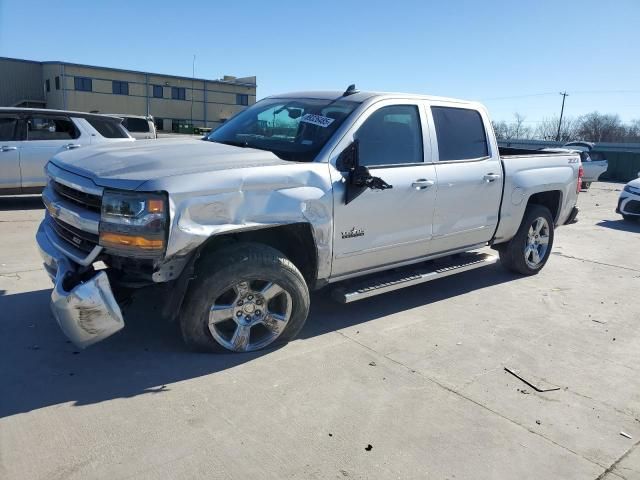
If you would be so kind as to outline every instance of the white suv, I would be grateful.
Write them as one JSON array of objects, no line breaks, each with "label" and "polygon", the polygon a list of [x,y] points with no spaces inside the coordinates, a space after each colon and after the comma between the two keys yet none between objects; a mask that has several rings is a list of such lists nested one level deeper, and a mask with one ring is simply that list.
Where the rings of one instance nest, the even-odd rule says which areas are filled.
[{"label": "white suv", "polygon": [[19,108],[0,108],[0,195],[40,193],[46,185],[44,166],[51,157],[60,151],[80,148],[87,145],[108,142],[135,141],[122,126],[120,120],[102,115],[54,110]]}]

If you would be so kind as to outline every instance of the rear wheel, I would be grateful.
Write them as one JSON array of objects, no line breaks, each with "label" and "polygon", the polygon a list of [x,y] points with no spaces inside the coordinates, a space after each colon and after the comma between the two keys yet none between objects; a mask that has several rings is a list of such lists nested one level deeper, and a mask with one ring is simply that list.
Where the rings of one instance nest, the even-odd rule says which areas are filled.
[{"label": "rear wheel", "polygon": [[308,288],[302,274],[281,252],[265,245],[245,243],[225,248],[202,260],[196,271],[196,276],[186,296],[180,322],[183,339],[187,345],[196,350],[215,352],[241,352],[254,351],[284,343],[296,336],[306,321],[310,304]]},{"label": "rear wheel", "polygon": [[591,184],[591,182],[587,182],[583,181],[582,184],[582,189],[585,190],[589,189],[589,188]]},{"label": "rear wheel", "polygon": [[621,214],[624,220],[630,222],[637,222],[640,217],[631,215],[623,214]]},{"label": "rear wheel", "polygon": [[546,207],[539,205],[529,205],[526,210],[523,220],[516,234],[511,241],[499,250],[501,262],[508,269],[524,275],[535,275],[545,266],[551,252],[554,236],[554,223],[550,212]]}]

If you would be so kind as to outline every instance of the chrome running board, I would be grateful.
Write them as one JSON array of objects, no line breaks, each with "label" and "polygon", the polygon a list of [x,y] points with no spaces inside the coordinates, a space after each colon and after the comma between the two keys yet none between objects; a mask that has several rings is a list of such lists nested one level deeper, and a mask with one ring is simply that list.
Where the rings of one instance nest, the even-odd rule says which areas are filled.
[{"label": "chrome running board", "polygon": [[366,298],[411,286],[435,280],[459,273],[494,264],[498,261],[498,256],[484,253],[471,252],[443,259],[402,268],[367,276],[365,279],[357,279],[335,288],[332,292],[333,298],[342,303],[349,303]]}]

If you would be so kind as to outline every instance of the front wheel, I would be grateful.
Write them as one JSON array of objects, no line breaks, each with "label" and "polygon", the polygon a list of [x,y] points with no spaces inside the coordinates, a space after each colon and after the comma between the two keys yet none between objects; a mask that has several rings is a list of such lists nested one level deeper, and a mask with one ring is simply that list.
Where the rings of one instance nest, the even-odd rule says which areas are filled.
[{"label": "front wheel", "polygon": [[180,325],[184,342],[193,349],[200,351],[221,352],[243,352],[254,351],[284,343],[296,336],[304,324],[308,314],[310,301],[308,288],[300,271],[280,252],[266,245],[243,243],[222,249],[203,259],[196,269],[196,276],[187,293],[180,317]]},{"label": "front wheel", "polygon": [[622,214],[621,214],[624,220],[628,222],[637,222],[640,217],[632,215]]},{"label": "front wheel", "polygon": [[549,257],[552,248],[554,236],[554,223],[550,212],[546,207],[539,205],[530,205],[526,210],[523,220],[516,234],[511,241],[499,250],[501,262],[509,270],[525,275],[533,275],[538,273],[545,265]]}]

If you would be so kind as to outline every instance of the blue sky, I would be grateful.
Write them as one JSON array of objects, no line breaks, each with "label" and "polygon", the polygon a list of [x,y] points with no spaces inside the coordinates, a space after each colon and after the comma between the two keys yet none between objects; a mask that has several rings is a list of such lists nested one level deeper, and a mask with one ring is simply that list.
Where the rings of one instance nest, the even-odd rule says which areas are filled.
[{"label": "blue sky", "polygon": [[364,1],[187,1],[133,1],[129,2],[0,0],[0,56],[45,60],[57,60],[190,76],[195,53],[197,77],[218,78],[225,74],[258,76],[258,98],[279,92],[314,89],[342,89],[354,81],[361,89],[415,92],[484,101],[496,120],[510,120],[514,112],[522,113],[533,127],[535,122],[558,113],[561,101],[558,91],[568,91],[565,113],[571,117],[595,110],[605,113],[618,113],[625,122],[640,116],[640,54],[639,50],[640,0],[541,0],[525,2],[516,0]]}]

